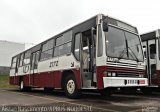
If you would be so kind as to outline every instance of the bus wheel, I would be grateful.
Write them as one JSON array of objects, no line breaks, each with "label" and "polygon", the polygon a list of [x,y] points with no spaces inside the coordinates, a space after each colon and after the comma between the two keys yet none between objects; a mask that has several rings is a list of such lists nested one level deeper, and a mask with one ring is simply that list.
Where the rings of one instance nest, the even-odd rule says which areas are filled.
[{"label": "bus wheel", "polygon": [[30,91],[32,89],[30,87],[26,87],[24,86],[24,82],[23,79],[20,83],[20,91]]},{"label": "bus wheel", "polygon": [[78,98],[80,96],[80,92],[78,91],[76,81],[74,76],[72,75],[70,75],[66,77],[65,81],[64,85],[65,83],[64,88],[65,92],[67,97],[72,98]]}]

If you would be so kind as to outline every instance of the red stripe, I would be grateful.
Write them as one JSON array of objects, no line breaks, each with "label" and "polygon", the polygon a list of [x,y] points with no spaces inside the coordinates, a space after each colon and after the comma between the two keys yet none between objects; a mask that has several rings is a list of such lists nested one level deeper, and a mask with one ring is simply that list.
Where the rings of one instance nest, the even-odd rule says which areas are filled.
[{"label": "red stripe", "polygon": [[[19,85],[20,81],[20,77],[23,77],[23,79],[25,86],[32,86],[43,87],[41,88],[46,87],[61,88],[61,83],[62,73],[64,73],[60,71],[56,71],[54,72],[46,72],[33,74],[29,75],[29,74],[21,76],[14,76],[10,77],[10,84],[15,85]],[[80,89],[81,89],[81,84],[80,71],[75,69],[73,70],[77,83],[77,88]]]}]

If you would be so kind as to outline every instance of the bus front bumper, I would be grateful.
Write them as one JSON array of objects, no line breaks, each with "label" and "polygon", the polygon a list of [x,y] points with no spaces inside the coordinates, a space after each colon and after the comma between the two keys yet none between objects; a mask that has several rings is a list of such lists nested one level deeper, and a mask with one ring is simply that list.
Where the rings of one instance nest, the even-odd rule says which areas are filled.
[{"label": "bus front bumper", "polygon": [[144,86],[148,86],[148,79],[146,78],[135,78],[121,77],[103,77],[103,80],[104,88],[111,87],[133,87]]}]

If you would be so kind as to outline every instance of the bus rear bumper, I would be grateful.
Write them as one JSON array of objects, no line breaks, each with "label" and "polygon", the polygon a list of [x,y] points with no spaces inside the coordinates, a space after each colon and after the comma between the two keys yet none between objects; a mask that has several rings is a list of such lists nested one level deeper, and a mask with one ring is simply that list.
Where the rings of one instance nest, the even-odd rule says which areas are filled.
[{"label": "bus rear bumper", "polygon": [[103,77],[103,80],[104,88],[111,87],[133,87],[144,86],[148,86],[148,79],[146,78],[135,78],[121,77]]}]

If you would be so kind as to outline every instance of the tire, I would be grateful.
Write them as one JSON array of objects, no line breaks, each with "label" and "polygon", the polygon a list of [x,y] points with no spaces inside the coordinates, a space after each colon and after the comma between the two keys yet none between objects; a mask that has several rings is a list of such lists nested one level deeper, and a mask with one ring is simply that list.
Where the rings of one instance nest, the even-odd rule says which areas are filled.
[{"label": "tire", "polygon": [[20,87],[20,91],[25,92],[26,91],[30,91],[31,89],[31,87],[28,87],[24,86],[24,82],[25,81],[21,80],[20,85],[19,89]]},{"label": "tire", "polygon": [[77,86],[75,78],[73,75],[70,75],[65,78],[64,89],[65,92],[67,97],[72,99],[79,98],[79,97],[81,94],[79,90],[78,91]]}]

